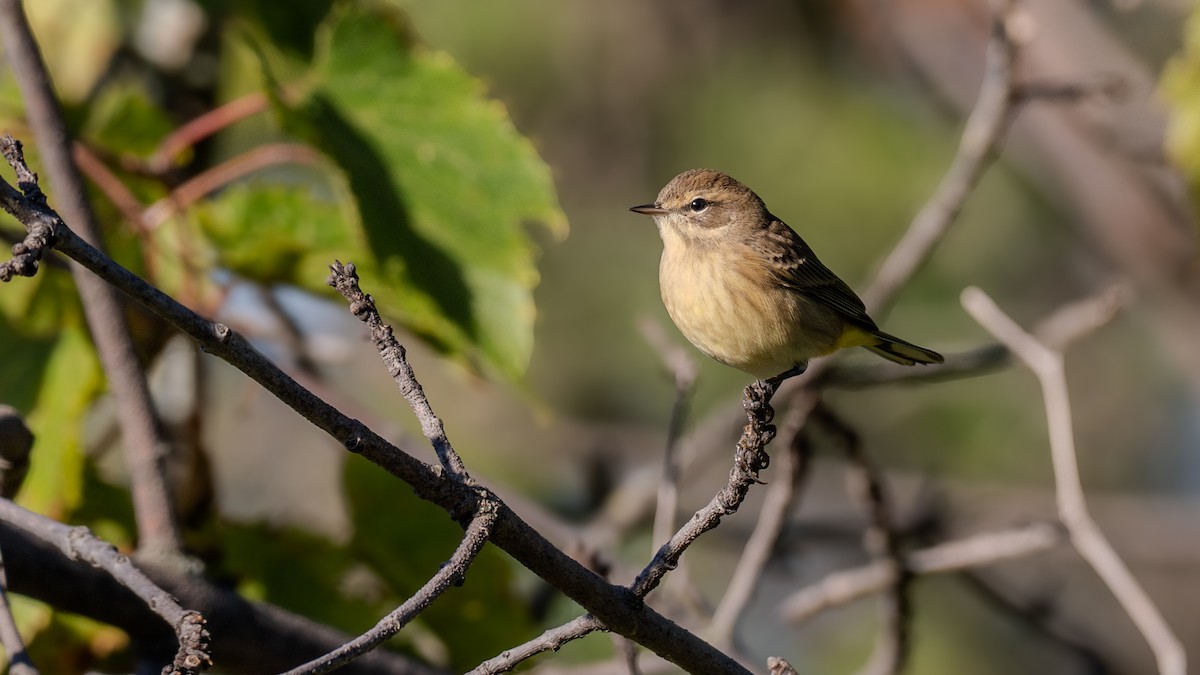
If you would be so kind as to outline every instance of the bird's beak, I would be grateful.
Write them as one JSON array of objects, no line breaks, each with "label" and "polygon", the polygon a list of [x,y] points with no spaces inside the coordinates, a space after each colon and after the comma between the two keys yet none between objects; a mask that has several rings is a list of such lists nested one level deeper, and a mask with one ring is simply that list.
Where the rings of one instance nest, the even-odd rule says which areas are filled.
[{"label": "bird's beak", "polygon": [[656,204],[652,203],[638,206],[631,207],[629,210],[636,213],[654,216],[667,214],[669,212]]}]

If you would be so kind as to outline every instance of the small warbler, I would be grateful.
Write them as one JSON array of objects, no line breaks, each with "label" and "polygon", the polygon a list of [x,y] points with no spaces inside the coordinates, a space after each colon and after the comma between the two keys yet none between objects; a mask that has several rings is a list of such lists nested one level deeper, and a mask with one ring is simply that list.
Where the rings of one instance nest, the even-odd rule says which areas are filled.
[{"label": "small warbler", "polygon": [[631,211],[652,216],[664,245],[659,274],[661,297],[672,320],[693,346],[714,359],[765,380],[778,381],[803,372],[809,360],[843,348],[861,346],[889,360],[903,365],[942,363],[943,356],[881,331],[867,314],[863,303],[850,287],[819,261],[809,246],[789,226],[770,213],[758,195],[738,181],[718,171],[694,168],[675,177],[662,189],[654,203],[632,207]]}]

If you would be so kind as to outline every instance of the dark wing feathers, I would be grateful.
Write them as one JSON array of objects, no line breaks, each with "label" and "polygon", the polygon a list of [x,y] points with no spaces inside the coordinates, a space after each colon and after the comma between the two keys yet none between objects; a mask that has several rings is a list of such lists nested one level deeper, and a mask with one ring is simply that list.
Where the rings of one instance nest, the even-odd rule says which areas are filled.
[{"label": "dark wing feathers", "polygon": [[765,233],[765,239],[762,243],[763,252],[772,262],[771,268],[780,284],[794,289],[806,296],[835,310],[847,320],[868,331],[878,330],[875,322],[867,315],[864,304],[851,288],[824,265],[799,235],[777,218],[771,215],[771,221]]}]

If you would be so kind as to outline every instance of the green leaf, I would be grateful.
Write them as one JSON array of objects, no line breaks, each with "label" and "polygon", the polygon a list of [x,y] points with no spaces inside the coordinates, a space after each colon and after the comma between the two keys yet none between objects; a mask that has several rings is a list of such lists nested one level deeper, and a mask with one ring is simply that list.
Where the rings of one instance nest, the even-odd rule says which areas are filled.
[{"label": "green leaf", "polygon": [[329,12],[335,0],[289,0],[283,3],[276,0],[200,0],[199,4],[213,17],[219,19],[235,16],[247,19],[261,29],[270,43],[287,51],[294,52],[305,59],[311,58],[315,28]]},{"label": "green leaf", "polygon": [[222,266],[242,276],[267,283],[291,283],[319,292],[328,291],[324,283],[329,263],[335,258],[345,259],[364,252],[353,242],[352,231],[343,223],[347,219],[335,203],[315,197],[309,188],[256,181],[234,186],[195,207],[191,215],[208,237]]},{"label": "green leaf", "polygon": [[144,87],[135,82],[117,81],[102,89],[94,101],[87,109],[87,117],[81,134],[89,141],[116,153],[132,153],[146,158],[175,127],[165,111],[152,100]]},{"label": "green leaf", "polygon": [[565,218],[557,204],[550,173],[530,143],[516,131],[501,104],[486,97],[482,85],[446,56],[413,46],[399,11],[383,4],[362,3],[341,8],[326,21],[319,36],[315,71],[307,97],[280,113],[286,127],[322,148],[337,164],[354,205],[366,257],[353,258],[381,309],[445,350],[481,360],[514,379],[523,372],[531,352],[534,309],[532,290],[537,283],[536,248],[527,229],[531,223],[543,223],[553,234],[565,234]]},{"label": "green leaf", "polygon": [[19,495],[21,503],[31,509],[60,520],[65,519],[79,503],[82,496],[84,465],[82,426],[87,409],[102,386],[102,373],[92,345],[84,329],[68,325],[62,329],[45,364],[36,405],[28,420],[29,425],[36,437],[29,474]]},{"label": "green leaf", "polygon": [[122,33],[117,7],[111,0],[42,0],[32,3],[24,3],[41,51],[53,80],[56,92],[62,100],[73,103],[84,100],[109,67],[111,57],[121,47]]},{"label": "green leaf", "polygon": [[1170,110],[1170,117],[1165,140],[1165,147],[1168,155],[1186,177],[1194,204],[1200,204],[1200,9],[1194,9],[1184,28],[1184,43],[1180,53],[1170,60],[1164,69],[1161,86]]},{"label": "green leaf", "polygon": [[386,613],[393,599],[381,597],[366,599],[346,579],[357,564],[345,549],[324,538],[295,529],[283,529],[261,524],[242,524],[221,522],[213,524],[205,534],[221,552],[215,571],[222,576],[236,578],[240,592],[252,599],[270,602],[351,633],[360,633],[371,627],[382,614]]}]

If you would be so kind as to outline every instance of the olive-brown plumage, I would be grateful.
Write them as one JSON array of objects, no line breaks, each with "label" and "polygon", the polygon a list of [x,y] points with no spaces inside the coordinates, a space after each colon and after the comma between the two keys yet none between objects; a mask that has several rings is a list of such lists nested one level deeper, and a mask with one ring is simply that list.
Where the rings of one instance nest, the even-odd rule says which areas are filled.
[{"label": "olive-brown plumage", "polygon": [[653,217],[665,246],[660,264],[660,291],[668,313],[685,337],[702,352],[721,362],[764,379],[802,371],[809,360],[845,347],[862,346],[889,360],[906,365],[943,362],[943,356],[880,331],[855,292],[823,264],[798,234],[769,212],[757,194],[728,175],[708,169],[695,169],[679,174],[663,188],[655,202],[630,209]]}]

